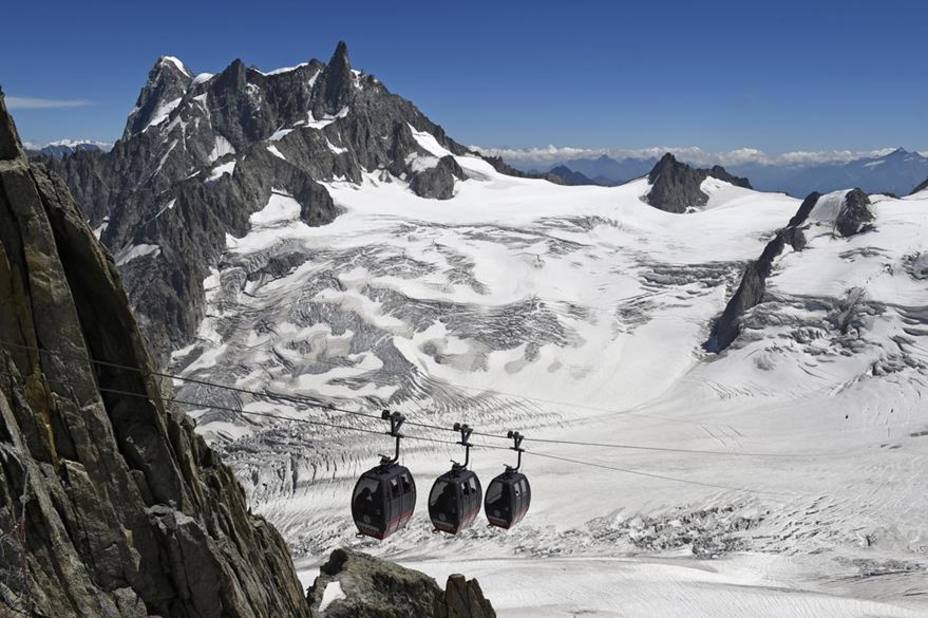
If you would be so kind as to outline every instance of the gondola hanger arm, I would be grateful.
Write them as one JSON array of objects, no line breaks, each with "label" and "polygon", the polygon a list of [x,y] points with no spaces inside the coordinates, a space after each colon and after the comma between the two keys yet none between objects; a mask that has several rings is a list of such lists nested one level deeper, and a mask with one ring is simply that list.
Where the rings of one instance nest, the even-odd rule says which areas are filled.
[{"label": "gondola hanger arm", "polygon": [[456,422],[453,427],[454,430],[460,432],[461,438],[458,444],[465,447],[465,462],[460,464],[452,460],[455,469],[466,469],[469,464],[469,453],[472,445],[470,443],[470,437],[474,430],[469,425]]},{"label": "gondola hanger arm", "polygon": [[402,426],[405,421],[405,416],[398,412],[394,412],[384,409],[381,415],[382,420],[388,420],[390,423],[390,430],[386,434],[395,438],[395,453],[392,459],[385,455],[381,455],[381,465],[387,466],[397,463],[399,459],[400,449],[400,441],[403,436],[400,432]]}]

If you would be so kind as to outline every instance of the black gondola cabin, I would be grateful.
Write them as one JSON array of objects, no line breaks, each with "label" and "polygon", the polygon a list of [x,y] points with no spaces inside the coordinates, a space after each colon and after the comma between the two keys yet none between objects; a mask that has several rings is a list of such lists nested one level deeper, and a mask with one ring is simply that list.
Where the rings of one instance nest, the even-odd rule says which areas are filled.
[{"label": "black gondola cabin", "polygon": [[508,468],[505,472],[494,478],[488,486],[485,499],[485,512],[490,525],[508,529],[522,520],[529,508],[531,499],[531,489],[527,477],[514,469]]},{"label": "black gondola cabin", "polygon": [[472,524],[480,510],[482,498],[482,489],[479,479],[475,473],[460,466],[456,467],[438,477],[431,490],[428,504],[430,517],[435,529],[444,532],[454,534],[468,527]]},{"label": "black gondola cabin", "polygon": [[412,517],[416,501],[416,489],[414,479],[406,467],[393,463],[386,463],[378,466],[362,474],[355,487],[352,499],[352,515],[360,534],[366,535],[382,540],[404,527]]}]

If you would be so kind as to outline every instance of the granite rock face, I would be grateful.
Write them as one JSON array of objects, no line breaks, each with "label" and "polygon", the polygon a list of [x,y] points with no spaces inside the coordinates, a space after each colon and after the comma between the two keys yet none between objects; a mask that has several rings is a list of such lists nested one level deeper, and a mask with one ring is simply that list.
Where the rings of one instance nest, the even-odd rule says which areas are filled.
[{"label": "granite rock face", "polygon": [[290,194],[301,204],[301,219],[311,226],[330,223],[339,213],[322,183],[337,180],[361,182],[365,173],[388,174],[408,183],[418,195],[436,200],[452,197],[455,183],[467,177],[449,154],[465,154],[467,149],[450,138],[408,101],[392,93],[376,78],[352,68],[346,44],[340,43],[328,63],[312,60],[291,68],[265,73],[236,60],[218,75],[195,74],[174,57],[160,58],[151,72],[120,139],[109,152],[76,152],[63,158],[45,157],[39,159],[64,179],[90,225],[115,258],[143,332],[157,361],[164,364],[170,352],[187,344],[204,316],[203,282],[226,248],[226,234],[238,238],[249,232],[249,216],[267,205],[272,190]]},{"label": "granite rock face", "polygon": [[[0,534],[4,559],[0,563],[0,609],[47,617],[128,616],[306,616],[311,615],[284,541],[269,524],[249,512],[242,489],[231,472],[196,433],[187,417],[170,406],[161,393],[170,387],[149,374],[152,366],[112,261],[95,238],[63,182],[40,165],[28,162],[0,95]],[[126,368],[90,363],[91,358],[106,359]]]},{"label": "granite rock face", "polygon": [[708,196],[700,188],[703,181],[710,176],[750,190],[751,186],[747,179],[732,175],[720,166],[715,166],[710,169],[697,169],[679,161],[670,153],[666,153],[649,173],[648,180],[652,187],[645,199],[651,206],[671,213],[684,213],[689,209],[704,206],[708,200]]},{"label": "granite rock face", "polygon": [[496,616],[491,604],[484,596],[476,580],[466,580],[462,575],[452,575],[448,580],[446,589],[442,590],[433,579],[420,572],[404,568],[352,550],[337,549],[320,569],[320,574],[308,592],[314,616],[324,616],[328,618],[402,618],[410,616],[421,618],[492,618]]}]

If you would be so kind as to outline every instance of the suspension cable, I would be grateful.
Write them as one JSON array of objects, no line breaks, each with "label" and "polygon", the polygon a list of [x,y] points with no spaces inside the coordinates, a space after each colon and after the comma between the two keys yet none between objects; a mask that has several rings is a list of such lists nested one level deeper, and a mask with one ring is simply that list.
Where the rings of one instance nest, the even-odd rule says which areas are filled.
[{"label": "suspension cable", "polygon": [[[289,401],[313,408],[337,412],[376,420],[380,420],[380,415],[336,406],[332,404],[321,404],[314,398],[296,393],[289,394],[254,390],[241,387],[225,385],[201,379],[185,377],[164,372],[143,369],[109,361],[94,359],[78,354],[72,354],[20,344],[0,340],[0,344],[16,348],[34,351],[62,358],[71,357],[103,366],[130,371],[143,375],[151,375],[252,396],[258,398]],[[692,449],[616,443],[587,442],[544,438],[533,438],[526,436],[529,441],[541,443],[616,449],[722,456],[768,457],[777,458],[814,457],[817,454],[769,453]],[[406,425],[437,431],[456,432],[452,427],[407,420]],[[475,431],[473,435],[507,441],[511,439],[506,435],[488,433]],[[189,402],[178,402],[193,405]],[[258,414],[242,411],[248,414]]]}]

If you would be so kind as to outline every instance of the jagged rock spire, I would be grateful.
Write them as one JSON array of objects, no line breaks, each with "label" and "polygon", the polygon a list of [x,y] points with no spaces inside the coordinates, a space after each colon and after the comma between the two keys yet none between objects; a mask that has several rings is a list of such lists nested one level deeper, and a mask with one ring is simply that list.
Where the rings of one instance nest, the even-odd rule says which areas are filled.
[{"label": "jagged rock spire", "polygon": [[0,88],[0,160],[11,160],[23,156],[22,145],[15,124],[6,107],[4,94]]},{"label": "jagged rock spire", "polygon": [[335,114],[348,104],[352,95],[353,79],[352,68],[350,63],[347,44],[340,40],[323,74],[323,101],[326,113]]}]

